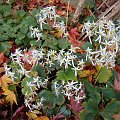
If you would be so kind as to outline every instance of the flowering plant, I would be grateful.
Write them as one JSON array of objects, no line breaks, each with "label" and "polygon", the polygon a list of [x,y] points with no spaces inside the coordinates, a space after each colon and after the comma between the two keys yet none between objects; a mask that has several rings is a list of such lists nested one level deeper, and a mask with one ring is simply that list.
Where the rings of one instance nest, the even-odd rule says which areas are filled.
[{"label": "flowering plant", "polygon": [[[117,106],[120,105],[119,100],[120,101],[119,95],[115,92],[117,84],[117,77],[115,76],[115,91],[113,88],[112,79],[112,74],[114,68],[116,64],[117,53],[119,52],[119,26],[116,27],[113,22],[104,18],[96,22],[91,22],[89,21],[83,24],[82,27],[81,33],[86,35],[86,40],[89,40],[81,46],[77,47],[71,43],[74,41],[78,44],[81,42],[75,40],[79,35],[78,28],[73,29],[69,32],[68,26],[66,24],[66,19],[61,16],[57,14],[55,6],[48,6],[36,11],[38,12],[35,15],[35,25],[29,25],[29,30],[28,34],[30,41],[31,46],[25,49],[21,47],[16,48],[11,54],[8,62],[4,63],[4,71],[5,75],[1,78],[0,87],[1,85],[5,95],[11,94],[9,95],[16,96],[11,90],[14,85],[15,90],[18,86],[22,92],[22,96],[24,99],[24,104],[27,109],[28,113],[26,113],[28,117],[35,120],[40,119],[36,116],[49,116],[45,119],[51,118],[51,120],[64,119],[73,119],[78,120],[79,118],[83,120],[90,119],[90,120],[102,118],[107,119],[111,119],[111,115],[117,113],[120,109],[117,109]],[[5,97],[12,106],[13,102],[17,103],[17,100],[15,98],[11,100],[10,96]],[[112,114],[108,113],[111,106],[115,108],[111,113]],[[72,37],[73,41],[69,42]],[[69,35],[73,33],[76,35]],[[107,116],[106,113],[111,114]],[[83,53],[80,52],[83,51]]]}]

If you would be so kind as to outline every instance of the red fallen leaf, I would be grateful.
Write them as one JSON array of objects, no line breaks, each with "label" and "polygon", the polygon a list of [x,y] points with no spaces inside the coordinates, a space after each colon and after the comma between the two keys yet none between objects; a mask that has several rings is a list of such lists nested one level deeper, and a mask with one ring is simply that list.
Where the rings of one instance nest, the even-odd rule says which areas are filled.
[{"label": "red fallen leaf", "polygon": [[[84,107],[82,105],[82,99],[78,104],[77,100],[76,102],[73,96],[71,96],[70,99],[70,104],[67,104],[68,107],[73,111],[75,115],[74,116],[74,120],[79,120],[79,115],[78,114]],[[83,96],[84,92],[82,92],[78,95]]]},{"label": "red fallen leaf", "polygon": [[78,32],[77,26],[76,28],[71,29],[70,34],[71,32],[71,36],[79,36],[80,34]]},{"label": "red fallen leaf", "polygon": [[24,106],[22,106],[18,108],[13,115],[11,119],[12,120],[16,120],[17,116],[18,117],[20,113],[21,112],[27,107]]},{"label": "red fallen leaf", "polygon": [[3,111],[0,110],[0,116],[5,118],[7,116],[8,112],[7,110]]},{"label": "red fallen leaf", "polygon": [[65,118],[65,116],[61,114],[57,114],[57,115],[51,118],[50,120],[60,120],[61,118]]},{"label": "red fallen leaf", "polygon": [[84,42],[78,41],[78,39],[81,35],[78,33],[78,28],[77,27],[72,29],[69,31],[69,37],[68,35],[69,41],[74,47],[83,47],[81,46],[85,43]]},{"label": "red fallen leaf", "polygon": [[68,104],[68,107],[75,113],[77,113],[84,108],[83,107],[81,104],[83,102],[77,103],[79,102],[75,101],[74,97],[70,97],[70,104]]},{"label": "red fallen leaf", "polygon": [[120,120],[120,113],[118,114],[116,114],[111,117],[115,119],[113,120]]},{"label": "red fallen leaf", "polygon": [[114,88],[116,91],[116,92],[120,93],[120,72],[118,72],[118,81],[115,76],[114,81]]},{"label": "red fallen leaf", "polygon": [[6,104],[5,99],[0,99],[0,105],[1,105],[5,106]]},{"label": "red fallen leaf", "polygon": [[13,41],[11,41],[9,42],[12,47],[10,50],[11,52],[15,52],[15,50],[19,47],[13,43],[15,42]]}]

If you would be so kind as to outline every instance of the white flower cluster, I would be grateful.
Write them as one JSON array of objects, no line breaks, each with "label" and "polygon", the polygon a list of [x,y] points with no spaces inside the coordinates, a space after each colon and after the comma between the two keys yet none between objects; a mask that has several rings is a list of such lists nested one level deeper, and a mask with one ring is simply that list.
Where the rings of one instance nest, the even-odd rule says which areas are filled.
[{"label": "white flower cluster", "polygon": [[[81,59],[78,58],[76,54],[75,56],[76,47],[71,46],[69,50],[68,48],[68,51],[66,51],[63,49],[58,52],[54,50],[50,50],[46,53],[44,49],[42,48],[37,49],[39,50],[34,49],[27,52],[28,51],[24,50],[23,51],[18,48],[19,49],[16,49],[15,53],[12,53],[11,56],[11,60],[14,64],[14,69],[13,69],[9,67],[5,63],[5,68],[6,74],[10,76],[13,80],[16,79],[15,73],[20,76],[16,76],[22,78],[23,74],[24,75],[27,77],[31,77],[29,76],[30,70],[25,69],[25,65],[27,64],[31,66],[31,70],[35,65],[39,64],[46,68],[45,66],[53,67],[56,64],[54,63],[55,61],[60,65],[58,66],[63,67],[66,69],[68,69],[69,66],[73,67],[71,69],[75,71],[75,76],[77,76],[77,72],[80,70],[82,70],[85,64],[85,62]],[[48,72],[50,72],[49,69]],[[12,73],[11,71],[12,69]]]},{"label": "white flower cluster", "polygon": [[77,81],[73,81],[73,79],[70,83],[69,80],[65,86],[64,84],[63,91],[64,95],[70,100],[70,97],[73,97],[71,96],[75,97],[75,101],[77,101],[77,103],[78,103],[85,98],[85,92],[83,86],[85,84],[80,83],[82,82],[78,83]]},{"label": "white flower cluster", "polygon": [[35,17],[36,17],[38,24],[40,24],[41,31],[43,29],[42,25],[45,24],[46,24],[47,20],[47,19],[55,21],[54,22],[54,26],[56,23],[56,18],[60,16],[58,15],[57,15],[55,10],[55,6],[50,6],[46,7],[41,10],[40,11]]},{"label": "white flower cluster", "polygon": [[99,22],[93,23],[95,22],[91,23],[88,20],[88,22],[84,24],[83,29],[84,32],[86,32],[90,42],[94,47],[95,48],[91,49],[88,47],[86,51],[87,52],[86,56],[86,60],[88,60],[89,59],[93,65],[96,65],[105,66],[109,68],[113,68],[115,65],[115,58],[118,51],[119,43],[120,39],[119,37],[116,33],[116,28],[114,23],[113,25],[113,22],[109,20],[106,20],[104,17],[103,19],[98,21]]},{"label": "white flower cluster", "polygon": [[4,64],[5,72],[5,74],[9,76],[9,78],[10,76],[12,80],[15,81],[15,78],[16,80],[19,76],[20,80],[24,74],[26,77],[30,77],[29,74],[30,71],[27,71],[24,67],[24,63],[22,61],[22,57],[24,56],[22,52],[22,50],[18,49],[17,48],[14,54],[11,54],[10,58],[11,57],[12,64],[12,68],[10,65]]},{"label": "white flower cluster", "polygon": [[[4,65],[6,73],[9,76],[14,80],[12,81],[16,81],[16,79],[20,79],[24,76],[28,78],[32,78],[34,80],[30,81],[26,81],[26,83],[25,85],[29,88],[25,93],[25,104],[31,111],[35,109],[38,109],[42,107],[42,103],[43,99],[40,100],[39,99],[37,103],[36,100],[37,93],[35,92],[41,88],[41,87],[43,88],[47,87],[48,79],[49,78],[43,78],[38,76],[36,77],[32,77],[31,71],[33,66],[36,65],[40,64],[41,65],[45,68],[46,72],[48,72],[49,73],[47,68],[51,67],[56,64],[54,62],[56,61],[59,65],[60,67],[64,67],[66,70],[69,66],[73,67],[70,69],[73,69],[75,72],[75,76],[77,76],[77,71],[83,69],[85,63],[84,63],[82,58],[80,61],[76,54],[76,48],[72,46],[68,49],[69,50],[65,52],[65,50],[61,50],[58,52],[54,50],[50,50],[46,52],[47,51],[42,48],[37,49],[39,50],[34,49],[29,51],[25,50],[23,50],[23,51],[18,48],[15,52],[11,54],[11,64],[9,65],[6,64]],[[54,86],[56,95],[58,95],[60,91],[59,91],[61,88],[62,87],[62,93],[69,98],[70,96],[74,96],[76,101],[79,103],[79,101],[83,99],[84,97],[82,93],[82,84],[77,82],[71,81],[73,82],[68,82],[67,84],[63,84],[62,86],[58,86],[57,82]],[[27,70],[28,69],[24,67],[27,64],[31,66],[31,69]]]},{"label": "white flower cluster", "polygon": [[[37,76],[38,77],[33,78],[33,81],[32,82],[28,82],[27,80],[26,85],[28,88],[29,86],[30,91],[26,91],[25,96],[25,103],[24,101],[26,108],[27,106],[30,110],[30,111],[34,110],[38,110],[43,106],[42,101],[43,103],[44,98],[38,99],[37,96],[37,92],[35,91],[42,87],[43,88],[45,88],[46,87],[48,82],[48,78],[45,78]],[[36,99],[36,97],[37,98],[37,102]]]},{"label": "white flower cluster", "polygon": [[75,76],[77,76],[77,71],[82,70],[85,64],[85,62],[83,62],[83,59],[79,60],[77,56],[78,55],[75,55],[77,47],[73,47],[72,44],[70,50],[69,48],[67,52],[63,51],[65,50],[60,50],[60,51],[57,56],[57,60],[61,67],[64,66],[66,70],[68,67],[68,66],[72,66],[72,70],[76,71],[75,72]]},{"label": "white flower cluster", "polygon": [[71,97],[74,97],[76,99],[74,100],[78,102],[76,103],[80,103],[80,101],[82,101],[85,97],[84,84],[80,83],[82,82],[78,83],[77,81],[71,80],[73,81],[68,81],[66,84],[63,80],[62,83],[63,84],[61,84],[56,81],[55,81],[53,85],[54,87],[54,91],[57,96],[62,93],[64,94],[64,97],[65,95],[68,99],[69,101]]},{"label": "white flower cluster", "polygon": [[55,28],[61,32],[61,37],[64,36],[62,37],[66,37],[68,33],[66,31],[66,27],[63,21],[60,21],[60,22],[55,19],[59,18],[59,14],[58,16],[55,10],[55,6],[50,6],[46,7],[39,11],[41,12],[37,13],[37,15],[35,16],[39,25],[40,25],[40,30],[37,28],[33,28],[33,26],[30,26],[31,33],[31,37],[39,39],[36,41],[39,41],[40,40],[42,36],[42,32],[41,32],[43,29],[43,24],[47,24],[49,20],[53,22],[53,23],[52,27]]}]

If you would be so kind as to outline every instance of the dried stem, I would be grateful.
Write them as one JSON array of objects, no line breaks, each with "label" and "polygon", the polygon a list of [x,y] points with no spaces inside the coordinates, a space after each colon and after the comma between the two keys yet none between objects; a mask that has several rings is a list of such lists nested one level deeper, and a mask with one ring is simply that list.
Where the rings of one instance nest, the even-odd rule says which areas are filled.
[{"label": "dried stem", "polygon": [[78,21],[79,15],[80,15],[82,10],[83,10],[84,6],[85,0],[79,0],[79,1],[78,5],[74,14],[73,20],[72,20],[74,23]]},{"label": "dried stem", "polygon": [[69,12],[70,0],[68,0],[67,12],[66,23],[66,30],[67,28],[68,18]]}]

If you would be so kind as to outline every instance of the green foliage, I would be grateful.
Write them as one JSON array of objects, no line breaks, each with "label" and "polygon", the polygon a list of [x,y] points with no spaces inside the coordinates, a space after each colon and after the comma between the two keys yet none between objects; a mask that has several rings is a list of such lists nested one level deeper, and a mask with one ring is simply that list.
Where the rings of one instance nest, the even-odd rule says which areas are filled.
[{"label": "green foliage", "polygon": [[72,113],[71,112],[67,107],[68,106],[63,105],[60,109],[60,113],[66,116],[68,116]]},{"label": "green foliage", "polygon": [[38,66],[34,66],[33,71],[37,71],[38,75],[42,77],[46,77],[45,69],[40,65],[36,65]]},{"label": "green foliage", "polygon": [[91,43],[87,41],[82,47],[84,50],[87,50],[88,46],[91,50],[92,48],[92,44]]},{"label": "green foliage", "polygon": [[64,81],[73,80],[77,80],[77,77],[76,77],[74,72],[71,68],[70,66],[66,71],[62,70],[59,70],[56,75],[58,77],[55,79],[60,80],[66,80]]},{"label": "green foliage", "polygon": [[56,104],[58,105],[62,105],[64,103],[65,99],[63,95],[61,94],[60,94],[57,96],[52,92],[48,90],[44,90],[40,92],[38,96],[40,97],[38,98],[43,98],[43,108],[46,109],[46,108],[50,109],[55,108]]},{"label": "green foliage", "polygon": [[26,84],[33,81],[33,79],[31,78],[27,78],[27,77],[23,79],[21,83],[22,89],[22,94],[25,95],[26,93],[29,94],[33,91],[35,90],[35,86],[30,87],[30,86]]},{"label": "green foliage", "polygon": [[85,0],[85,6],[88,8],[94,8],[95,6],[95,4],[93,0]]},{"label": "green foliage", "polygon": [[88,82],[87,81],[83,82],[85,83],[86,89],[88,93],[88,96],[94,100],[97,104],[100,102],[101,98],[99,91],[96,89],[98,88],[96,88]]},{"label": "green foliage", "polygon": [[61,49],[65,49],[69,47],[67,46],[70,46],[70,44],[66,38],[63,38],[59,40],[59,46]]},{"label": "green foliage", "polygon": [[120,106],[119,108],[120,104],[120,101],[116,101],[115,99],[112,99],[107,105],[104,110],[100,113],[105,120],[112,120],[112,115],[118,113],[120,110]]},{"label": "green foliage", "polygon": [[99,113],[99,108],[97,102],[91,99],[89,99],[88,102],[86,102],[84,103],[85,111],[84,110],[81,112],[80,113],[80,118],[83,120],[94,120],[94,119]]},{"label": "green foliage", "polygon": [[101,68],[97,75],[96,80],[100,83],[106,83],[112,75],[111,71],[108,69],[106,68],[108,67],[104,67],[102,68]]}]

